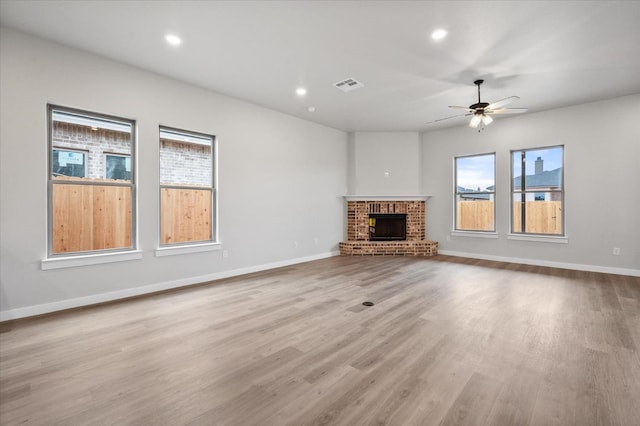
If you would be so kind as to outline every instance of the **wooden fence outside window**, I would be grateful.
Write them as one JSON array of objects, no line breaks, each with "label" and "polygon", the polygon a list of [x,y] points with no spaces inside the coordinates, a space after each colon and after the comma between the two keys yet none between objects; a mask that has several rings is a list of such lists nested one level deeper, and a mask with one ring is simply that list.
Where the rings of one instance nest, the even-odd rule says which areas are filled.
[{"label": "wooden fence outside window", "polygon": [[116,186],[81,184],[54,184],[52,195],[52,246],[54,254],[109,249],[126,248],[131,247],[131,221],[132,215],[131,198],[131,186]]},{"label": "wooden fence outside window", "polygon": [[[562,234],[562,203],[559,201],[528,201],[526,204],[526,225],[525,232],[530,233],[551,234],[558,235]],[[494,205],[493,201],[478,200],[476,201],[458,201],[457,206],[457,210],[456,229],[463,230],[475,230],[490,231],[494,229]],[[521,222],[521,202],[513,202],[513,212],[514,230],[519,230]]]},{"label": "wooden fence outside window", "polygon": [[[98,250],[131,248],[132,195],[130,186],[123,186],[63,183],[53,185],[52,200],[52,244],[53,254],[60,254]],[[212,203],[212,189],[161,188],[161,244],[167,244],[196,241],[209,241],[212,237],[211,209]],[[56,180],[86,180],[76,178],[56,177]],[[117,182],[112,180],[100,180],[100,182]]]}]

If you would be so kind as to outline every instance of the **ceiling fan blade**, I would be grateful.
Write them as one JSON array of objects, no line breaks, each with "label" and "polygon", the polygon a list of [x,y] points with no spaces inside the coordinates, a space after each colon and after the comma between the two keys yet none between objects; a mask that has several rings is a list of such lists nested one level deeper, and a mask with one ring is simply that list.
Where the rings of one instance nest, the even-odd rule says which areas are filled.
[{"label": "ceiling fan blade", "polygon": [[462,109],[466,110],[470,112],[474,112],[474,110],[468,107],[460,106],[449,106],[449,108],[456,109]]},{"label": "ceiling fan blade", "polygon": [[524,113],[528,111],[528,108],[518,108],[506,109],[502,108],[504,109],[489,110],[485,110],[485,114],[513,114]]},{"label": "ceiling fan blade", "polygon": [[425,124],[433,124],[442,121],[454,118],[468,116],[472,114],[459,114],[457,115],[451,116],[443,118],[428,122]]},{"label": "ceiling fan blade", "polygon": [[491,110],[495,109],[500,108],[519,99],[521,99],[517,96],[510,96],[512,97],[505,98],[501,100],[495,102],[488,105],[485,109],[491,109]]}]

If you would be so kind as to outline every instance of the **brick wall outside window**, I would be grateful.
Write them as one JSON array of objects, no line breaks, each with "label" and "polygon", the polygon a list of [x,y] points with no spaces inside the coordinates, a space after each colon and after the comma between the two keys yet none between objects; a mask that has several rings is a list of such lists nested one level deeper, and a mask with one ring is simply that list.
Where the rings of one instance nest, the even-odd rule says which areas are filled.
[{"label": "brick wall outside window", "polygon": [[184,185],[205,186],[210,187],[212,184],[212,163],[211,156],[212,146],[201,145],[165,139],[161,139],[160,148],[160,182],[164,185]]},{"label": "brick wall outside window", "polygon": [[[105,154],[131,155],[131,137],[130,133],[99,128],[95,131],[86,126],[54,121],[52,138],[54,149],[68,149],[87,153],[87,178],[96,179],[101,179],[105,177]],[[190,185],[211,187],[212,177],[211,146],[200,145],[165,139],[161,139],[160,148],[160,163],[161,183],[167,185]]]}]

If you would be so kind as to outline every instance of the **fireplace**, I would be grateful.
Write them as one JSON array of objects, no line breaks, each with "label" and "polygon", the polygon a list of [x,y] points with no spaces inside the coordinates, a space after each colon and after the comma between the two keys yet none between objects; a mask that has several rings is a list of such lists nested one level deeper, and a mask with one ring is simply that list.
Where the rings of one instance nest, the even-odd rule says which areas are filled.
[{"label": "fireplace", "polygon": [[340,242],[340,254],[345,255],[409,256],[437,256],[438,242],[425,239],[426,229],[426,196],[371,197],[365,196],[346,196],[347,208],[347,240]]},{"label": "fireplace", "polygon": [[407,214],[383,214],[371,213],[369,216],[369,241],[402,241],[406,240],[406,224]]}]

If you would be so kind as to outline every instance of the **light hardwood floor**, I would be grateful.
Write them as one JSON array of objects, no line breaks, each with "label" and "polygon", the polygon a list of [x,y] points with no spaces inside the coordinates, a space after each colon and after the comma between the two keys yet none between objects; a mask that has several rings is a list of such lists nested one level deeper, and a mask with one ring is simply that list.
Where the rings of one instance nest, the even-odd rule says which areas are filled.
[{"label": "light hardwood floor", "polygon": [[[314,424],[357,425],[457,425],[638,425],[640,418],[640,278],[455,258],[441,255],[431,259],[394,257],[337,257],[145,297],[0,325],[0,422],[4,425],[22,424],[71,425],[291,425]],[[362,306],[363,301],[374,301],[374,307]]]}]

